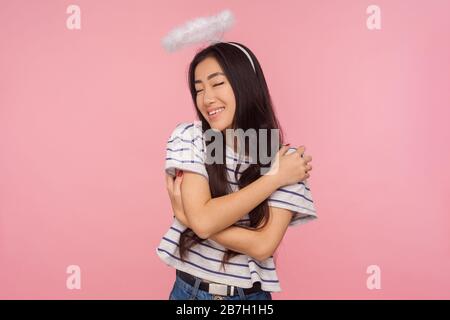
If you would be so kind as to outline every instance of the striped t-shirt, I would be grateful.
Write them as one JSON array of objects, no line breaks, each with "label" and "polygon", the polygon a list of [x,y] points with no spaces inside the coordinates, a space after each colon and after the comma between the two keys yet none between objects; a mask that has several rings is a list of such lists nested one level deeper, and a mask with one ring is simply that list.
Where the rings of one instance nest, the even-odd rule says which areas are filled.
[{"label": "striped t-shirt", "polygon": [[[259,261],[245,254],[239,254],[229,260],[224,271],[221,265],[222,258],[227,249],[218,243],[210,239],[204,240],[201,244],[197,244],[190,248],[186,254],[184,263],[180,260],[179,251],[179,241],[181,233],[187,228],[175,218],[173,223],[163,237],[156,251],[159,257],[168,265],[180,270],[209,281],[247,288],[252,287],[254,282],[261,282],[262,289],[266,291],[277,292],[281,290],[274,262],[273,256],[263,261]],[[203,137],[201,120],[190,123],[182,123],[176,126],[167,143],[165,168],[166,172],[174,176],[176,169],[198,173],[208,178],[208,174],[205,167],[206,151],[205,139]],[[300,183],[284,186],[272,193],[268,200],[269,206],[287,209],[293,212],[293,216],[289,226],[302,224],[317,218],[309,184],[305,181]],[[238,190],[237,182],[234,175],[237,164],[241,164],[238,172],[243,172],[249,165],[251,158],[247,158],[247,162],[237,159],[238,156],[231,147],[227,145],[226,150],[226,164],[229,182],[233,192]],[[250,222],[248,213],[234,224],[240,225]],[[287,153],[294,152],[295,148],[290,148]]]}]

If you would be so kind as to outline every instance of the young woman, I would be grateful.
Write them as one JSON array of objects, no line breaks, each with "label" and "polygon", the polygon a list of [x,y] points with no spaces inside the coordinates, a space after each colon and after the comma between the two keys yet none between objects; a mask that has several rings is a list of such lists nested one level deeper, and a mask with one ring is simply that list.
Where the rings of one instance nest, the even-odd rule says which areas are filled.
[{"label": "young woman", "polygon": [[[161,241],[157,251],[158,256],[168,265],[176,268],[176,278],[169,299],[243,299],[272,300],[271,293],[281,291],[273,256],[288,227],[316,219],[316,214],[310,189],[306,180],[310,175],[312,157],[304,154],[305,148],[289,148],[287,144],[278,149],[271,165],[261,161],[260,154],[249,153],[249,145],[228,134],[231,129],[254,130],[263,129],[269,130],[266,136],[256,135],[256,145],[271,151],[271,129],[280,129],[273,108],[266,82],[258,60],[252,52],[242,44],[218,42],[202,50],[196,54],[189,68],[189,86],[199,121],[178,124],[168,140],[165,170],[167,187],[175,217],[174,222]],[[224,141],[218,153],[222,161],[210,162],[208,157],[213,142],[205,137],[209,129],[220,133]],[[283,142],[281,130],[276,146]]]}]

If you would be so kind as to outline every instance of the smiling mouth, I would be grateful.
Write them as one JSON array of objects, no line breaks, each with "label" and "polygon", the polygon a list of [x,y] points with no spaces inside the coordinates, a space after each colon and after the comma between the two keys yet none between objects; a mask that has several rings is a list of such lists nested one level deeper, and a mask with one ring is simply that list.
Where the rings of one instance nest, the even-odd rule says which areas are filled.
[{"label": "smiling mouth", "polygon": [[208,114],[209,116],[222,112],[224,109],[224,107],[221,107],[219,108],[209,112]]}]

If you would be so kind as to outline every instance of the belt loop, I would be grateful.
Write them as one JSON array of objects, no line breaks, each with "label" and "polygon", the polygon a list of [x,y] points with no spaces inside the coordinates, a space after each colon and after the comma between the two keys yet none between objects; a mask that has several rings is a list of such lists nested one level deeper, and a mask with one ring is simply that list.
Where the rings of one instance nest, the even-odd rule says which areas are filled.
[{"label": "belt loop", "polygon": [[245,297],[244,290],[240,287],[236,287],[236,289],[237,289],[241,300],[246,300],[246,295]]},{"label": "belt loop", "polygon": [[201,281],[200,279],[196,277],[195,280],[195,284],[194,284],[192,293],[189,299],[190,300],[194,300],[194,299],[197,295],[198,289],[200,285]]}]

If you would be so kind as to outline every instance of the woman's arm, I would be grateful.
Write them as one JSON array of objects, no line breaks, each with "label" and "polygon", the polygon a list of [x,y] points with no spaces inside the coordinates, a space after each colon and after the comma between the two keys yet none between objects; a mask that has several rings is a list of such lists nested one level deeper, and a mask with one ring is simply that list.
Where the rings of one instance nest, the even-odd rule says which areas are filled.
[{"label": "woman's arm", "polygon": [[208,182],[203,176],[185,171],[183,174],[183,182],[181,186],[181,195],[185,214],[191,228],[200,238],[207,239],[212,235],[232,225],[270,196],[274,191],[280,187],[274,175],[268,175],[262,176],[247,186],[240,190],[224,196],[212,198]]},{"label": "woman's arm", "polygon": [[290,154],[284,155],[288,150],[289,146],[283,146],[279,151],[269,174],[262,176],[252,183],[236,192],[224,196],[212,198],[210,191],[208,180],[204,177],[198,174],[185,171],[184,176],[184,181],[181,187],[182,201],[184,205],[184,211],[188,220],[192,230],[201,238],[205,239],[218,232],[230,226],[236,222],[249,212],[250,212],[280,187],[301,181],[310,176],[307,172],[307,162],[312,159],[302,158],[304,147],[299,148]]},{"label": "woman's arm", "polygon": [[[285,209],[278,208],[269,206],[269,217],[267,222],[261,229],[259,224],[257,229],[248,229],[236,226],[231,226],[224,230],[218,232],[209,238],[214,241],[229,249],[245,254],[261,261],[266,259],[271,256],[278,246],[292,218],[292,212]],[[184,176],[183,172],[177,172],[175,180],[169,175],[166,175],[166,182],[167,188],[171,202],[172,208],[176,218],[184,225],[192,229],[192,227],[186,217],[181,192],[181,187]]]},{"label": "woman's arm", "polygon": [[269,207],[269,219],[267,224],[263,227],[259,229],[251,230],[239,227],[232,226],[211,236],[210,239],[215,241],[227,248],[238,252],[246,254],[260,261],[262,261],[272,256],[278,247],[285,233],[292,218],[292,212],[286,209],[274,207]]},{"label": "woman's arm", "polygon": [[[292,218],[292,212],[286,209],[273,207],[269,207],[270,214],[268,223],[262,228],[252,230],[236,226],[231,226],[209,237],[212,240],[231,250],[253,257],[257,260],[262,261],[272,256],[282,239]],[[188,227],[190,227],[185,215],[182,211],[177,211],[176,216],[179,221]]]}]

